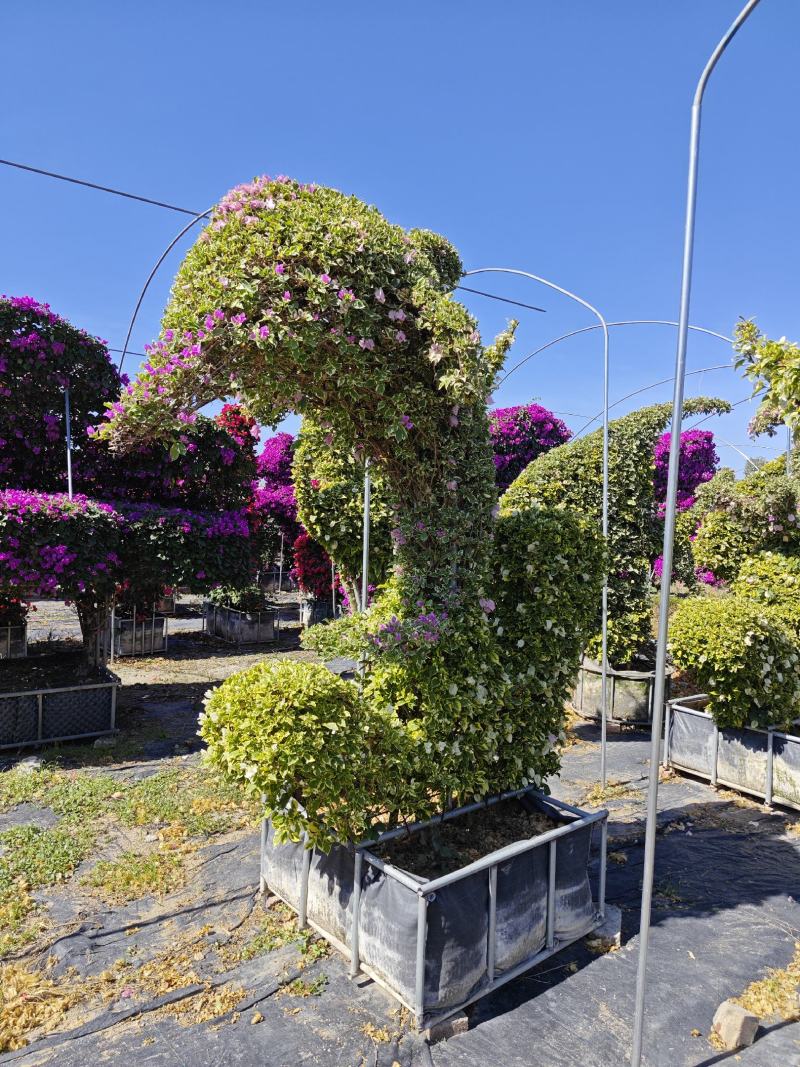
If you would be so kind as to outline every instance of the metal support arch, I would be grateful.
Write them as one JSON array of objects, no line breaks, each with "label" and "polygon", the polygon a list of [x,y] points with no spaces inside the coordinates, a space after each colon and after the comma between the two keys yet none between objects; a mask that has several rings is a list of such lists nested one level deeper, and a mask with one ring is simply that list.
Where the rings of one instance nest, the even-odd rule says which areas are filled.
[{"label": "metal support arch", "polygon": [[[698,81],[691,110],[689,157],[680,306],[677,344],[663,549],[663,567],[666,574],[671,575],[677,503],[679,453],[685,378],[697,189],[701,112],[704,93],[710,76],[730,42],[761,0],[748,0],[712,53]],[[649,939],[655,854],[660,747],[664,705],[665,675],[669,616],[670,584],[664,581],[661,589],[660,600],[648,793],[638,959],[631,1059],[631,1067],[641,1067],[642,1054],[647,958]]]},{"label": "metal support arch", "polygon": [[[609,487],[609,435],[608,431],[609,389],[609,337],[607,321],[597,308],[572,292],[542,277],[520,269],[500,267],[487,267],[466,271],[464,278],[485,273],[500,273],[525,277],[541,284],[575,301],[596,316],[604,337],[603,358],[603,399],[604,405],[603,442],[602,531],[605,541],[608,536]],[[607,674],[608,670],[607,653],[608,621],[608,578],[605,574],[602,592],[601,675],[601,749],[600,772],[601,788],[605,789],[607,778],[607,707],[608,699]]]}]

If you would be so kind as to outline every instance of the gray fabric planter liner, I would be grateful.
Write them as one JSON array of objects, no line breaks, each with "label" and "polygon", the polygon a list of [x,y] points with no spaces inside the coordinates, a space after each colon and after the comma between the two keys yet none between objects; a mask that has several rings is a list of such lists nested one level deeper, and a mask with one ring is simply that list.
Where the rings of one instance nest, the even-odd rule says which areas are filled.
[{"label": "gray fabric planter liner", "polygon": [[11,748],[25,745],[92,737],[115,732],[116,696],[119,678],[107,671],[108,681],[79,686],[0,694],[0,748]]},{"label": "gray fabric planter liner", "polygon": [[21,658],[27,656],[27,624],[17,625],[0,626],[0,659],[6,659]]},{"label": "gray fabric planter liner", "polygon": [[233,644],[250,644],[273,643],[279,640],[280,623],[278,611],[272,608],[256,612],[243,612],[227,606],[219,606],[206,602],[204,608],[207,633]]},{"label": "gray fabric planter liner", "polygon": [[711,715],[698,706],[706,697],[700,695],[668,702],[665,726],[665,764],[705,778],[713,784],[725,785],[760,798],[769,804],[777,803],[800,810],[800,732],[793,734],[774,729],[718,729]]},{"label": "gray fabric planter liner", "polygon": [[[607,671],[607,722],[630,725],[650,725],[652,721],[655,671],[616,670],[610,667]],[[574,709],[581,717],[592,720],[600,720],[602,712],[602,670],[600,664],[584,656],[579,670],[578,679],[571,702]],[[665,695],[669,698],[670,670],[665,680]]]},{"label": "gray fabric planter liner", "polygon": [[112,657],[123,657],[149,655],[166,652],[168,643],[168,620],[162,615],[151,616],[138,623],[132,618],[126,618],[115,615],[109,623],[109,630],[112,640]]},{"label": "gray fabric planter liner", "polygon": [[[588,814],[545,796],[531,787],[492,801],[522,805],[528,810],[542,810],[561,824],[555,830],[509,846],[441,879],[427,880],[390,866],[379,857],[382,843],[397,835],[391,833],[357,847],[335,846],[328,855],[305,849],[302,843],[275,844],[272,826],[265,822],[262,832],[261,882],[298,912],[302,925],[306,920],[351,960],[351,971],[363,970],[411,1010],[420,1029],[443,1019],[591,931],[601,922],[604,908],[606,811]],[[588,871],[593,824],[600,823],[602,841],[599,901],[593,903]],[[474,805],[447,814],[455,818],[482,805]],[[413,834],[427,824],[415,824],[408,829]],[[304,895],[304,868],[307,872],[307,890]],[[353,921],[354,910],[359,915],[355,931]]]}]

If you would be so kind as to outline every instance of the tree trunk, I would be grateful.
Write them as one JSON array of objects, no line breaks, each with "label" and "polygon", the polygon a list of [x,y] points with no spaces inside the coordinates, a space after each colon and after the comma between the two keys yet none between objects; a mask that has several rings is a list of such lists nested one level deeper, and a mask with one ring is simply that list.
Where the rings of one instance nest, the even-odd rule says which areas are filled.
[{"label": "tree trunk", "polygon": [[101,646],[101,633],[107,622],[110,610],[110,600],[97,601],[87,598],[75,601],[81,628],[83,643],[82,651],[83,655],[83,664],[87,675],[96,675],[102,671],[106,663],[106,652]]}]

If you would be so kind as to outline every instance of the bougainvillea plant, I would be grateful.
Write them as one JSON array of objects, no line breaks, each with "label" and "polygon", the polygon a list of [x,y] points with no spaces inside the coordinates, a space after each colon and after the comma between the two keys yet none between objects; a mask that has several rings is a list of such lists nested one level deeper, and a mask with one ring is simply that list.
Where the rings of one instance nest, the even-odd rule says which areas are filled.
[{"label": "bougainvillea plant", "polygon": [[498,488],[503,492],[528,465],[541,454],[568,441],[572,435],[568,427],[549,410],[535,403],[512,407],[495,409],[490,412],[490,430]]},{"label": "bougainvillea plant", "polygon": [[[609,498],[608,660],[612,666],[622,668],[646,651],[651,633],[651,565],[660,547],[656,494],[654,448],[671,415],[671,404],[660,404],[641,409],[610,423]],[[518,508],[536,503],[573,510],[600,524],[602,501],[602,431],[597,432],[551,450],[530,464],[502,497],[503,508]],[[692,413],[724,412],[730,409],[728,402],[696,397],[686,402],[685,411]],[[596,633],[587,649],[590,655],[600,656],[600,637]]]},{"label": "bougainvillea plant", "polygon": [[783,337],[776,341],[770,339],[760,331],[753,320],[741,320],[735,328],[735,364],[754,384],[754,394],[762,396],[762,404],[751,424],[751,432],[755,435],[763,433],[774,434],[778,425],[782,422],[789,426],[796,441],[800,424],[800,346]]},{"label": "bougainvillea plant", "polygon": [[[150,363],[110,412],[104,432],[118,450],[149,436],[175,440],[192,412],[214,399],[236,393],[249,414],[273,426],[290,410],[320,421],[342,452],[361,452],[380,474],[392,516],[393,576],[374,601],[376,629],[365,635],[363,685],[346,691],[374,759],[370,760],[331,714],[325,761],[351,774],[381,773],[345,793],[347,837],[362,833],[372,818],[358,799],[366,793],[386,821],[432,812],[453,798],[478,796],[539,781],[557,765],[555,725],[562,724],[564,700],[598,598],[603,554],[593,523],[579,524],[564,538],[565,519],[525,505],[510,519],[508,577],[512,577],[507,596],[494,593],[498,505],[486,403],[512,332],[485,348],[472,318],[450,295],[463,270],[456,251],[437,234],[392,226],[377,210],[334,190],[263,177],[234,189],[224,198],[180,269]],[[230,680],[209,698],[202,728],[211,758],[244,783],[274,782],[266,812],[282,814],[292,836],[306,829],[310,843],[327,847],[331,837],[309,813],[319,810],[319,796],[310,796],[295,754],[316,750],[311,719],[304,715],[302,665],[284,667],[297,685],[261,686],[257,678]],[[262,730],[255,767],[247,738],[259,713],[270,722],[287,711],[292,722],[292,751],[265,742],[270,735]],[[260,706],[244,721],[226,695],[234,686]],[[390,624],[401,638],[382,649],[372,639]],[[554,560],[538,581],[538,564],[550,538]],[[508,626],[515,629],[513,652],[504,636]]]},{"label": "bougainvillea plant", "polygon": [[15,297],[1,296],[0,301],[0,487],[33,488],[46,491],[66,489],[66,445],[65,390],[69,388],[70,420],[74,442],[78,453],[85,438],[85,428],[97,420],[106,403],[119,394],[121,379],[111,361],[105,342],[86,333],[53,312],[49,306],[27,296]]},{"label": "bougainvillea plant", "polygon": [[[692,429],[681,432],[678,471],[677,507],[679,511],[686,511],[694,505],[696,488],[712,479],[718,467],[718,459],[712,431]],[[654,479],[655,493],[660,516],[664,514],[666,495],[670,449],[670,433],[664,433],[656,443],[654,451],[655,470]]]},{"label": "bougainvillea plant", "polygon": [[242,449],[250,451],[260,438],[260,429],[254,419],[243,412],[239,404],[224,404],[219,414],[213,420],[232,437]]},{"label": "bougainvillea plant", "polygon": [[304,530],[298,536],[293,545],[293,566],[291,572],[303,593],[315,599],[330,599],[332,592],[332,577],[331,560],[321,545]]}]

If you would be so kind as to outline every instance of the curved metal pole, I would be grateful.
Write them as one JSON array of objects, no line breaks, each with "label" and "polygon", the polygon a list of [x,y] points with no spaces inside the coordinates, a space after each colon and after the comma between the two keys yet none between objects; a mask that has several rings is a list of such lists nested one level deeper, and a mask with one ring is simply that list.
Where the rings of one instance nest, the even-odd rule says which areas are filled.
[{"label": "curved metal pole", "polygon": [[120,360],[118,366],[118,371],[121,372],[133,329],[142,303],[149,286],[164,260],[178,242],[200,219],[208,217],[213,210],[213,206],[204,212],[195,216],[190,222],[186,224],[161,254],[151,271],[139,296],[129,325]]},{"label": "curved metal pole", "polygon": [[[701,115],[703,96],[710,76],[728,45],[760,0],[748,0],[711,55],[698,81],[691,111],[688,177],[680,306],[676,360],[663,548],[663,571],[668,577],[672,572],[677,496],[678,471],[691,289]],[[654,694],[640,927],[640,936],[631,1060],[632,1067],[641,1066],[647,964],[655,855],[659,764],[664,701],[664,675],[666,663],[670,600],[670,583],[667,579],[661,586]]]},{"label": "curved metal pole", "polygon": [[[607,321],[597,308],[572,292],[542,277],[520,269],[497,267],[486,267],[465,272],[465,277],[486,273],[501,273],[525,277],[541,284],[573,300],[591,312],[597,318],[604,337],[603,370],[603,395],[604,409],[602,459],[603,468],[602,501],[602,533],[605,542],[608,538],[609,484],[609,336]],[[605,789],[607,778],[607,677],[608,673],[607,650],[608,626],[608,577],[607,572],[604,576],[602,595],[601,650],[601,747],[600,772],[601,788]]]},{"label": "curved metal pole", "polygon": [[[602,328],[598,323],[587,327],[568,332],[546,343],[530,353],[510,368],[508,372],[497,382],[498,387],[504,383],[508,377],[535,356],[562,341],[581,334]],[[630,325],[666,325],[674,327],[679,326],[678,322],[667,320],[623,320],[607,323],[607,328]],[[688,329],[710,335],[732,344],[734,340],[715,331],[699,326],[689,325]]]}]

